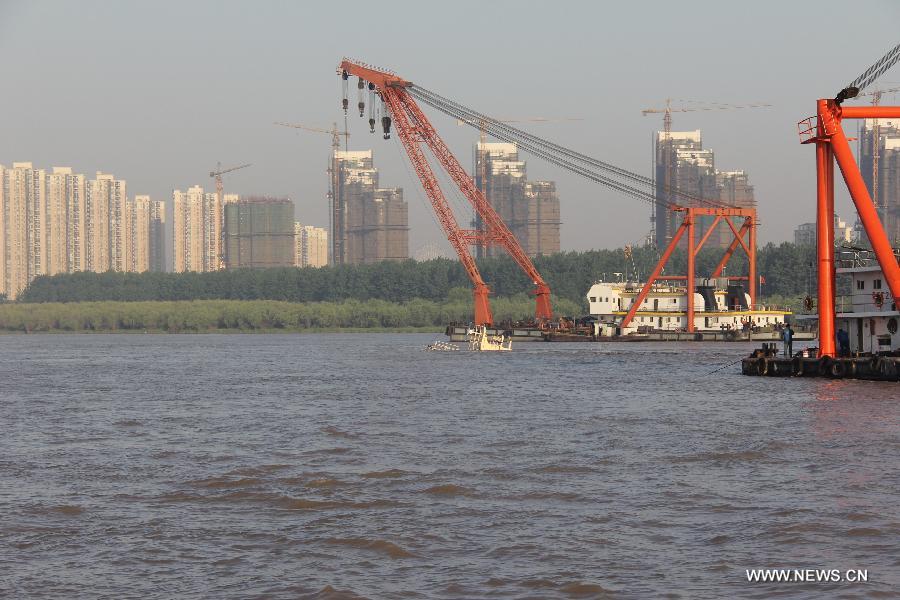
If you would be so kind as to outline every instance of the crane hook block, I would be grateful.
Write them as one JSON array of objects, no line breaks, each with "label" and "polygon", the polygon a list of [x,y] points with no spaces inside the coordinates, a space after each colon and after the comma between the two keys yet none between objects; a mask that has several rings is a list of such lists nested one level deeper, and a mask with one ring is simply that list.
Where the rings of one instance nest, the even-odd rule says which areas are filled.
[{"label": "crane hook block", "polygon": [[860,90],[856,87],[851,86],[841,90],[836,96],[834,100],[836,104],[840,105],[845,100],[849,99],[854,98],[858,95]]},{"label": "crane hook block", "polygon": [[349,79],[349,74],[346,70],[342,70],[342,79],[345,80],[345,81]]},{"label": "crane hook block", "polygon": [[342,107],[344,111],[345,115],[347,113],[349,105],[349,102],[347,98],[343,98],[342,101]]},{"label": "crane hook block", "polygon": [[370,118],[369,121],[370,131],[371,133],[375,133],[375,126],[376,122],[374,118]]},{"label": "crane hook block", "polygon": [[362,101],[358,103],[358,106],[360,117],[363,117],[364,115],[364,111],[365,105]]},{"label": "crane hook block", "polygon": [[358,84],[358,88],[359,90],[363,90],[365,86],[365,81],[360,78],[359,77]]},{"label": "crane hook block", "polygon": [[384,135],[384,139],[390,139],[391,118],[389,116],[385,116],[381,118]]},{"label": "crane hook block", "polygon": [[375,84],[370,82],[368,84],[368,88],[370,91],[374,91],[375,89]]}]

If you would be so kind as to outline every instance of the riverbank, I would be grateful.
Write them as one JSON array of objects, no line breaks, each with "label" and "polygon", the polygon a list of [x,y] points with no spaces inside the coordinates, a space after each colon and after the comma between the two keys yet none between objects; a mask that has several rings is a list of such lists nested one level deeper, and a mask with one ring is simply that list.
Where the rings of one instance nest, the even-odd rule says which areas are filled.
[{"label": "riverbank", "polygon": [[[471,299],[454,298],[443,303],[417,299],[397,304],[382,300],[303,303],[263,300],[220,300],[120,302],[42,303],[22,303],[0,304],[0,333],[32,333],[73,332],[96,333],[108,332],[189,333],[242,332],[264,333],[285,332],[355,332],[370,331],[393,332],[441,332],[448,322],[468,321],[471,317]],[[522,295],[516,297],[491,299],[496,320],[525,318],[534,311],[533,299]],[[562,300],[559,308],[565,310],[574,307]]]}]

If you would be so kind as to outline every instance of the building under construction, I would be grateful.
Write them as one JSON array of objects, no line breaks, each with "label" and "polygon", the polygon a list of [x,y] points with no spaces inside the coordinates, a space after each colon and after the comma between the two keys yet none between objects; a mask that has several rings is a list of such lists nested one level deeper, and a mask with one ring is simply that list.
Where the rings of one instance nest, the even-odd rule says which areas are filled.
[{"label": "building under construction", "polygon": [[[678,202],[677,194],[685,194],[695,198],[710,201],[718,205],[725,205],[740,208],[755,208],[754,190],[745,171],[718,171],[715,167],[715,155],[712,149],[703,149],[701,130],[682,132],[657,132],[655,160],[656,192],[658,197],[666,201],[655,206],[655,237],[657,245],[664,246],[670,241],[682,217],[669,206]],[[705,244],[710,247],[723,248],[729,245],[733,237],[726,224],[719,222]],[[697,234],[704,236],[715,217],[701,217]],[[698,206],[698,202],[687,202],[688,206]]]},{"label": "building under construction", "polygon": [[278,198],[251,197],[226,204],[224,208],[224,262],[227,269],[288,267],[294,264],[294,203],[287,198]]},{"label": "building under construction", "polygon": [[[533,256],[560,252],[560,205],[554,181],[527,181],[526,162],[519,159],[516,144],[479,142],[476,146],[475,184],[483,190],[487,199],[518,240],[526,254]],[[478,257],[493,256],[504,252],[503,248],[488,245],[478,247]],[[481,220],[476,218],[476,229],[488,234]]]},{"label": "building under construction", "polygon": [[[859,139],[859,165],[862,176],[876,206],[888,237],[892,244],[896,246],[900,243],[900,120],[892,119],[864,119],[861,123]],[[873,185],[877,176],[878,186]]]},{"label": "building under construction", "polygon": [[408,207],[401,188],[379,188],[378,170],[374,167],[372,151],[348,151],[334,150],[332,170],[332,260],[334,264],[358,264],[378,262],[384,260],[404,260],[409,257],[408,236]]}]

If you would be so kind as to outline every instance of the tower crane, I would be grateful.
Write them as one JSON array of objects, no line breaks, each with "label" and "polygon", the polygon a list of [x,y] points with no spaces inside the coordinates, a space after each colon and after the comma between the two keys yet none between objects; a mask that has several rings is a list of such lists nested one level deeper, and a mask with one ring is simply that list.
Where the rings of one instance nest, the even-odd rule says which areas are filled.
[{"label": "tower crane", "polygon": [[337,128],[337,123],[333,123],[333,126],[331,130],[320,128],[307,126],[295,123],[279,122],[273,122],[276,125],[313,132],[331,134],[332,136],[332,146],[335,151],[340,150],[340,137],[344,137],[345,144],[345,150],[348,150],[349,139],[351,134],[347,131],[339,131]]},{"label": "tower crane", "polygon": [[223,236],[224,214],[222,210],[223,204],[224,188],[222,175],[251,166],[253,166],[249,163],[224,169],[222,167],[221,162],[217,162],[217,166],[215,170],[210,172],[209,176],[215,180],[218,218],[213,220],[213,225],[214,231],[210,232],[210,238],[208,244],[208,255],[216,257],[217,264],[212,268],[219,269],[223,268],[224,263],[223,248]]},{"label": "tower crane", "polygon": [[275,125],[317,133],[332,134],[332,151],[326,171],[329,176],[329,189],[325,195],[328,202],[329,224],[329,235],[331,236],[330,263],[335,264],[339,262],[339,256],[343,254],[343,241],[335,228],[335,220],[343,220],[343,209],[339,210],[339,214],[335,216],[334,203],[339,185],[338,152],[340,148],[340,137],[344,137],[344,150],[348,151],[350,134],[345,124],[345,130],[339,132],[336,121],[330,130],[317,127],[311,127],[296,123],[274,122]]},{"label": "tower crane", "polygon": [[210,172],[209,176],[215,179],[216,191],[219,204],[221,205],[223,201],[223,195],[224,189],[222,175],[251,166],[253,165],[250,163],[224,169],[223,170],[221,164],[219,161],[217,164],[216,170]]},{"label": "tower crane", "polygon": [[[643,116],[654,114],[663,114],[664,133],[667,139],[671,132],[672,116],[672,112],[688,112],[707,111],[728,110],[750,108],[769,107],[773,105],[765,103],[755,103],[740,105],[734,105],[722,103],[707,103],[707,106],[688,106],[672,107],[671,102],[678,99],[667,98],[665,101],[665,107],[657,108],[648,108],[641,111]],[[681,100],[681,102],[696,102],[691,100]]]}]

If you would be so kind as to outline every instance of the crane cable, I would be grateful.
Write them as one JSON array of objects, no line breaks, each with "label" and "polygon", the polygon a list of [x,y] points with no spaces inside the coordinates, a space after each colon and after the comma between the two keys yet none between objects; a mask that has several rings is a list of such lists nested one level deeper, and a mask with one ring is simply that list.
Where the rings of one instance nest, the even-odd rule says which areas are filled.
[{"label": "crane cable", "polygon": [[836,95],[835,100],[836,104],[841,104],[844,100],[856,97],[860,92],[870,85],[900,60],[900,44],[897,44],[880,59],[844,88]]},{"label": "crane cable", "polygon": [[[484,129],[494,137],[513,143],[533,154],[563,168],[640,200],[662,205],[668,208],[675,208],[674,204],[659,199],[653,194],[627,185],[605,177],[571,161],[554,154],[545,149],[545,145],[532,143],[499,130],[484,119]],[[454,110],[453,108],[426,97],[416,95],[420,101],[438,110],[465,122],[479,119],[468,113]]]},{"label": "crane cable", "polygon": [[[474,127],[482,128],[498,139],[517,144],[530,152],[573,172],[641,200],[671,208],[678,206],[675,202],[660,199],[653,193],[633,187],[630,183],[652,188],[654,182],[651,178],[640,175],[538,137],[508,125],[416,85],[412,85],[407,88],[411,94],[424,103],[432,107]],[[665,190],[684,200],[694,204],[701,203],[716,207],[726,208],[730,205],[697,197],[679,190],[667,188]],[[600,169],[611,176],[626,180],[628,183],[613,180],[590,169],[586,169],[577,163]]]}]

